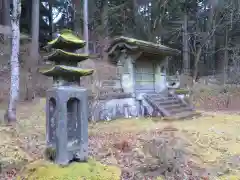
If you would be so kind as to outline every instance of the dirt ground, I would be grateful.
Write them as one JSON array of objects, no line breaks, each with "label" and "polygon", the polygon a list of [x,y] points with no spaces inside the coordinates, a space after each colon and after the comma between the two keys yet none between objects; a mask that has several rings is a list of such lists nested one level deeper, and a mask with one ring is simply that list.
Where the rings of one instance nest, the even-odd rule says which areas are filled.
[{"label": "dirt ground", "polygon": [[[160,119],[127,119],[98,123],[89,125],[89,151],[91,156],[104,163],[119,166],[122,170],[122,179],[155,179],[159,177],[176,180],[189,179],[240,179],[240,147],[240,133],[239,129],[240,123],[240,115],[215,112],[216,113],[209,112],[200,117],[188,120],[174,121],[164,121]],[[0,124],[0,160],[2,172],[0,179],[10,179],[15,176],[20,169],[27,163],[43,157],[43,151],[45,147],[45,100],[41,99],[31,103],[21,103],[18,108],[18,122],[15,127],[7,127]]]}]

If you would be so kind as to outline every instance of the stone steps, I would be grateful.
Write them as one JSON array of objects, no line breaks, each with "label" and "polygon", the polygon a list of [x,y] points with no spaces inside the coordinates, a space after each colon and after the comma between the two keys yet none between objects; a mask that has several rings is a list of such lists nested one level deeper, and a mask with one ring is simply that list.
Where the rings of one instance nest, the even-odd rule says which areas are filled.
[{"label": "stone steps", "polygon": [[157,110],[165,117],[176,119],[188,118],[195,115],[195,111],[192,107],[182,100],[176,96],[160,94],[154,93],[156,94],[145,94],[144,97],[145,101],[153,108]]},{"label": "stone steps", "polygon": [[190,111],[188,112],[182,112],[172,116],[165,117],[164,119],[167,120],[176,120],[189,119],[193,117],[197,117],[201,115],[200,113],[194,111]]}]

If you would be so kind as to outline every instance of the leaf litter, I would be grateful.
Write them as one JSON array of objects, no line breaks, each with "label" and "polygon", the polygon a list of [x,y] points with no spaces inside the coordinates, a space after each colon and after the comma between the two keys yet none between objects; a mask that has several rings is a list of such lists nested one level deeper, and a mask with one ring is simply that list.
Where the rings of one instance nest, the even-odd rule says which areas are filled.
[{"label": "leaf litter", "polygon": [[[136,119],[120,120],[104,123],[90,124],[89,129],[89,155],[104,163],[119,166],[122,170],[122,179],[156,179],[162,177],[162,179],[187,179],[209,179],[213,178],[218,179],[229,179],[230,176],[237,180],[240,174],[240,156],[240,134],[239,130],[240,122],[240,116],[217,113],[213,114],[208,113],[202,117],[184,121],[161,121],[156,122],[149,119]],[[37,159],[43,158],[43,153],[45,146],[45,115],[44,108],[46,102],[42,99],[34,104],[25,103],[20,105],[18,113],[18,122],[15,127],[0,126],[0,162],[2,169],[0,179],[5,179],[9,178],[9,173],[15,175],[24,165]]]}]

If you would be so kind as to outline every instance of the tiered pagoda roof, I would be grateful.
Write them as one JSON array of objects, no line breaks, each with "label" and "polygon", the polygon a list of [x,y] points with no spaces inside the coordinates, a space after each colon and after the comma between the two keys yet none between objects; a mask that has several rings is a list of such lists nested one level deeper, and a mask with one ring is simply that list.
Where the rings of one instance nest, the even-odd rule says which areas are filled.
[{"label": "tiered pagoda roof", "polygon": [[91,69],[82,69],[77,67],[77,63],[88,59],[90,55],[86,54],[78,54],[74,52],[78,49],[82,48],[85,46],[86,42],[80,39],[70,30],[62,30],[57,38],[49,42],[47,46],[54,49],[49,55],[44,58],[46,60],[51,61],[55,63],[55,66],[50,69],[42,71],[40,72],[43,74],[47,76],[54,77],[61,77],[62,79],[66,79],[68,80],[72,78],[73,79],[79,78],[79,77],[91,75],[94,71]]},{"label": "tiered pagoda roof", "polygon": [[60,49],[57,49],[55,50],[47,56],[45,56],[45,59],[49,61],[56,62],[56,63],[59,62],[73,62],[77,63],[85,60],[89,58],[90,57],[86,54],[79,54],[65,51]]},{"label": "tiered pagoda roof", "polygon": [[51,68],[52,69],[42,71],[42,72],[44,75],[53,77],[54,76],[62,76],[66,77],[73,76],[77,76],[81,77],[84,76],[88,76],[92,74],[94,70],[90,69],[83,69],[76,67],[67,66],[63,65],[57,65]]},{"label": "tiered pagoda roof", "polygon": [[67,29],[63,29],[65,30],[62,30],[57,38],[53,40],[48,43],[48,46],[55,49],[65,49],[74,51],[75,50],[82,48],[86,45],[86,42],[80,39],[75,35],[74,35],[72,31]]}]

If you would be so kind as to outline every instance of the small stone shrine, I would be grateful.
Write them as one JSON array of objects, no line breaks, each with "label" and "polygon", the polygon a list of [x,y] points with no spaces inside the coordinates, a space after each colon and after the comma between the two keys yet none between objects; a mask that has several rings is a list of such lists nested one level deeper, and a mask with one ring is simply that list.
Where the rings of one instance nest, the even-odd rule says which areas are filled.
[{"label": "small stone shrine", "polygon": [[106,92],[107,96],[100,96],[95,113],[96,120],[108,120],[120,118],[126,118],[146,116],[162,116],[172,118],[185,118],[194,114],[193,108],[177,95],[169,93],[169,89],[174,88],[169,86],[166,77],[166,72],[168,60],[167,56],[178,56],[182,52],[163,45],[121,36],[120,37],[114,38],[107,49],[108,57],[109,62],[117,67],[117,77],[114,81],[112,88],[114,90]]},{"label": "small stone shrine", "polygon": [[46,110],[46,126],[47,148],[52,149],[55,153],[54,161],[60,165],[67,165],[71,160],[86,161],[88,156],[88,99],[87,90],[79,86],[80,82],[80,77],[91,75],[94,70],[82,69],[77,67],[77,64],[82,61],[88,59],[89,56],[85,54],[79,54],[75,53],[76,50],[84,47],[86,42],[81,40],[70,30],[62,30],[57,38],[48,43],[47,47],[55,50],[44,59],[55,63],[55,65],[50,69],[40,72],[47,76],[53,77],[53,87],[47,91]]}]

